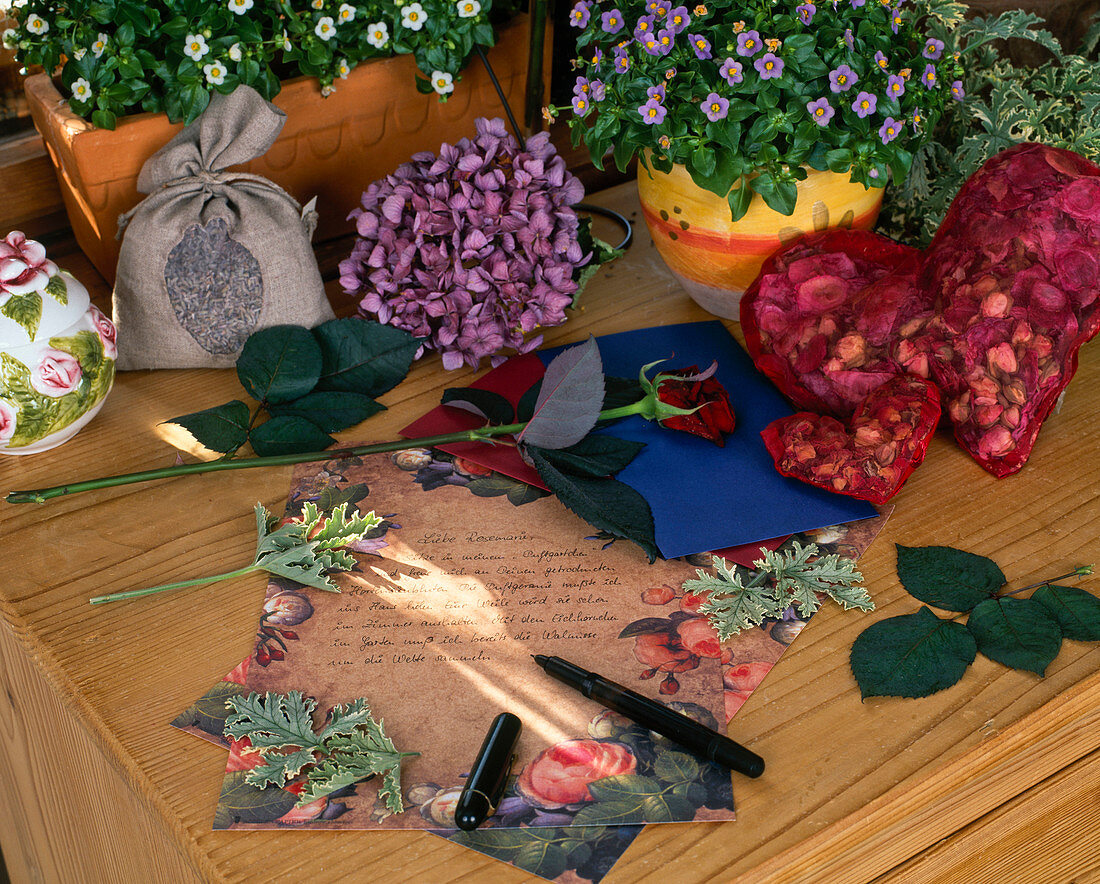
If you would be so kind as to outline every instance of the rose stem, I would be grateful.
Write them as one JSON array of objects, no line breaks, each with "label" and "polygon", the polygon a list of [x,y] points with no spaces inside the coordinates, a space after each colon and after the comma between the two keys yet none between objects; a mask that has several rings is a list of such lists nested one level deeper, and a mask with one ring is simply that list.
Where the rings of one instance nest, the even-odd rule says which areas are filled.
[{"label": "rose stem", "polygon": [[89,600],[91,604],[99,604],[144,596],[168,590],[210,583],[241,576],[261,568],[259,564],[253,563],[242,568],[215,576],[198,578],[141,589],[94,597]]}]

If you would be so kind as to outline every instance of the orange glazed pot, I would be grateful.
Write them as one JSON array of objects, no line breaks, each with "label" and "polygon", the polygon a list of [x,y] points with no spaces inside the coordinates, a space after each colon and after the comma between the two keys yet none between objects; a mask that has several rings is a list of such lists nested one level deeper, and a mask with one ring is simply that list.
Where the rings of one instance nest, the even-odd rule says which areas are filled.
[{"label": "orange glazed pot", "polygon": [[759,195],[754,195],[747,212],[738,222],[731,221],[728,201],[696,185],[683,165],[676,165],[668,174],[638,163],[638,189],[644,217],[659,254],[692,298],[707,311],[724,318],[738,319],[740,297],[756,277],[763,262],[782,245],[805,233],[836,227],[870,229],[877,219],[883,196],[883,188],[866,189],[860,184],[850,182],[847,174],[808,170],[808,177],[798,183],[798,196],[794,213],[786,217],[767,206]]},{"label": "orange glazed pot", "polygon": [[[484,67],[473,58],[446,103],[415,90],[415,62],[410,54],[360,63],[329,97],[322,97],[316,78],[300,77],[285,82],[273,102],[288,115],[276,144],[264,156],[234,169],[264,176],[277,183],[303,204],[316,195],[319,222],[315,240],[321,241],[353,231],[347,218],[369,183],[388,174],[417,151],[437,151],[441,143],[474,135],[474,119],[505,115]],[[118,217],[143,199],[135,185],[143,163],[182,128],[162,114],[143,113],[120,118],[115,131],[99,129],[73,113],[49,76],[41,74],[26,78],[25,89],[35,124],[44,139],[58,178],[66,210],[78,244],[105,279],[113,284],[120,244],[116,239]],[[500,32],[497,45],[487,54],[512,108],[523,107],[528,53],[528,19],[522,15]]]}]

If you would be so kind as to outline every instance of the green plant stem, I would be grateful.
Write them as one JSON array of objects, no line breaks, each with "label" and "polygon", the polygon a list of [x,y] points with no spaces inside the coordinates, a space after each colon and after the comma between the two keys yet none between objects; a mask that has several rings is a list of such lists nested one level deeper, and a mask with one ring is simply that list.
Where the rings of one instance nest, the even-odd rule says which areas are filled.
[{"label": "green plant stem", "polygon": [[1023,592],[1052,584],[1053,582],[1075,577],[1086,576],[1092,573],[1093,565],[1086,565],[1080,566],[1072,571],[1061,575],[1007,592],[1000,593],[995,597],[1000,598],[1016,595]]},{"label": "green plant stem", "polygon": [[234,578],[261,569],[256,562],[236,570],[213,576],[193,579],[165,584],[147,588],[94,597],[89,600],[91,604],[99,604],[149,595],[169,590],[205,584]]}]

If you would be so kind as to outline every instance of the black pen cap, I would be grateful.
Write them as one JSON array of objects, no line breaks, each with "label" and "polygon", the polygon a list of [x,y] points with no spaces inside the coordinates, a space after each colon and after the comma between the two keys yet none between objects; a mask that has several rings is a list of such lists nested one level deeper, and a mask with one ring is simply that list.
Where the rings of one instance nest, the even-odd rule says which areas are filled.
[{"label": "black pen cap", "polygon": [[511,713],[501,713],[493,720],[456,805],[455,822],[457,827],[466,831],[474,830],[493,813],[503,794],[513,757],[513,752],[522,726],[519,718]]}]

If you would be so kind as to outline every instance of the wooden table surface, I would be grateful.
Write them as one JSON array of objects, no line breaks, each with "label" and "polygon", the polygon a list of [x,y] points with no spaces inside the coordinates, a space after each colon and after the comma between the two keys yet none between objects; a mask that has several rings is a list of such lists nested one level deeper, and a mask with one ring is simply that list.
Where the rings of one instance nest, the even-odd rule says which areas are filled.
[{"label": "wooden table surface", "polygon": [[[1061,411],[1050,418],[1024,471],[999,481],[981,469],[941,430],[923,465],[895,499],[895,513],[860,565],[878,610],[869,616],[828,606],[812,621],[733,721],[731,734],[768,759],[765,777],[735,780],[736,823],[649,825],[606,878],[607,883],[736,881],[1086,882],[1100,878],[1100,645],[1067,641],[1044,679],[979,658],[960,684],[928,699],[861,699],[846,662],[851,642],[872,621],[917,610],[896,579],[894,545],[947,544],[994,557],[1015,586],[1100,559],[1100,342],[1087,345]],[[291,472],[289,467],[183,478],[84,494],[35,506],[0,504],[4,576],[0,590],[0,786],[0,840],[13,880],[519,882],[527,874],[422,832],[212,831],[211,823],[226,752],[171,728],[166,723],[248,653],[266,581],[260,576],[102,607],[86,604],[95,595],[226,570],[250,558],[254,543],[254,503],[281,508]],[[120,374],[101,414],[71,441],[47,454],[0,458],[0,490],[33,487],[210,456],[164,420],[240,396],[234,371],[192,370]],[[547,334],[548,343],[579,341],[588,335],[708,318],[672,281],[642,226],[628,255],[595,275],[572,319]],[[383,400],[390,410],[339,436],[343,440],[383,440],[438,401],[444,387],[468,384],[475,372],[446,372],[432,355]],[[55,248],[50,256],[87,283],[104,309],[110,294],[76,249]],[[591,198],[640,221],[633,184]],[[329,293],[346,314],[347,300],[332,281]]]}]

